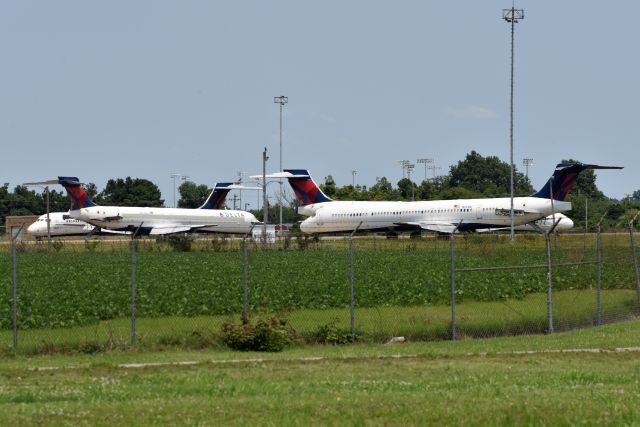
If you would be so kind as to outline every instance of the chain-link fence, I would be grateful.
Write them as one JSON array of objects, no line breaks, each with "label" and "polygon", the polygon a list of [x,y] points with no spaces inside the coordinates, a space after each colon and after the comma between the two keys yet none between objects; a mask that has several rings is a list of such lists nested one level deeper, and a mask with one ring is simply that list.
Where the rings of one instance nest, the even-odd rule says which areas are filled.
[{"label": "chain-link fence", "polygon": [[428,340],[554,332],[636,317],[639,305],[637,262],[631,232],[551,236],[519,235],[514,242],[502,234],[457,234],[450,236],[428,235],[390,239],[383,235],[329,236],[317,239],[306,236],[292,236],[272,244],[241,238],[180,238],[161,240],[84,240],[57,242],[49,252],[47,243],[15,242],[0,249],[0,349],[7,354],[74,350],[85,351],[136,346],[177,346],[196,347],[218,345],[222,323],[271,313],[284,317],[300,339],[312,342],[388,341],[393,339]]}]

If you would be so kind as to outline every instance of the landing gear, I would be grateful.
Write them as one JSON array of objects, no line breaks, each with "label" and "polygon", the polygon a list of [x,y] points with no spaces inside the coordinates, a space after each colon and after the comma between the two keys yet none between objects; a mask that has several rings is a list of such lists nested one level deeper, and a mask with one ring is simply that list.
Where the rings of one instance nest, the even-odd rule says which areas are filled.
[{"label": "landing gear", "polygon": [[410,234],[410,239],[421,239],[422,236],[422,232],[420,231],[412,231]]},{"label": "landing gear", "polygon": [[398,237],[398,233],[394,231],[388,231],[386,234],[386,238],[389,239],[397,239]]}]

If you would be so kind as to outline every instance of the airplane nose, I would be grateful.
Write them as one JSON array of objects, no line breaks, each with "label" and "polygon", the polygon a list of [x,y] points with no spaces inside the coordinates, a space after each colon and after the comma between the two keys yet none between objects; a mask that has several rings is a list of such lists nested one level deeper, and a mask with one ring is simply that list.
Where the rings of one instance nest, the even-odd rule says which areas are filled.
[{"label": "airplane nose", "polygon": [[561,220],[561,225],[563,225],[563,229],[567,230],[573,228],[574,224],[573,220],[567,217],[568,218],[563,218],[562,222]]}]

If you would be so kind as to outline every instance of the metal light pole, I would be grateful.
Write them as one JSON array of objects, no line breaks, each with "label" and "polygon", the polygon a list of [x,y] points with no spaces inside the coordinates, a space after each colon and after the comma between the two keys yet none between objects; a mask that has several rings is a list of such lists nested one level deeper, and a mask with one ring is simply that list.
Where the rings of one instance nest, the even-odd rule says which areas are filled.
[{"label": "metal light pole", "polygon": [[415,201],[415,196],[414,185],[412,181],[411,180],[411,174],[415,168],[415,164],[411,164],[411,163],[406,166],[407,172],[407,177],[410,182],[411,187],[412,191],[412,200]]},{"label": "metal light pole", "polygon": [[439,166],[437,166],[434,164],[430,165],[427,168],[433,171],[433,179],[435,182],[436,174],[436,170],[438,170],[443,169]]},{"label": "metal light pole", "polygon": [[268,212],[268,207],[266,175],[266,163],[269,158],[267,155],[267,149],[265,146],[262,157],[263,163],[263,177],[262,175],[263,184],[263,240],[266,244],[267,238],[267,234]]},{"label": "metal light pole", "polygon": [[513,149],[514,108],[514,36],[515,24],[524,18],[524,9],[516,9],[512,5],[512,9],[503,9],[502,19],[511,24],[511,65],[510,69],[511,73],[510,98],[510,224],[510,235],[512,242],[515,238],[514,198],[514,172]]},{"label": "metal light pole", "polygon": [[[284,96],[280,96],[278,97],[274,97],[274,103],[279,104],[280,116],[279,146],[280,148],[279,166],[279,170],[281,173],[283,168],[282,151],[282,118],[283,106],[288,103],[288,97]],[[282,204],[284,199],[283,188],[283,184],[282,180],[279,181],[280,187],[279,213],[279,217],[280,235],[282,232],[282,225],[283,221]]]},{"label": "metal light pole", "polygon": [[401,166],[402,170],[402,177],[404,180],[405,176],[405,171],[406,167],[410,164],[410,161],[408,160],[396,160],[396,164],[397,163]]},{"label": "metal light pole", "polygon": [[528,173],[529,167],[533,165],[533,158],[523,158],[523,165],[525,166],[526,174],[527,180],[528,178]]},{"label": "metal light pole", "polygon": [[432,164],[434,163],[434,159],[428,158],[419,158],[421,159],[417,159],[417,163],[420,164],[424,164],[425,171],[424,175],[424,179],[426,182],[427,178],[427,166],[428,164]]},{"label": "metal light pole", "polygon": [[[246,172],[240,171],[237,172],[238,176],[238,184],[241,185],[242,185],[243,181],[243,178],[246,174]],[[242,189],[239,189],[239,204],[242,209]]]},{"label": "metal light pole", "polygon": [[169,176],[173,179],[173,206],[175,209],[176,205],[176,178],[181,178],[182,176],[183,175],[178,173],[174,173]]},{"label": "metal light pole", "polygon": [[48,245],[48,249],[50,252],[52,243],[51,240],[50,217],[50,197],[49,186],[45,186],[46,200],[46,215],[47,229]]},{"label": "metal light pole", "polygon": [[352,186],[355,191],[355,176],[358,172],[357,170],[353,170],[351,171],[352,177]]}]

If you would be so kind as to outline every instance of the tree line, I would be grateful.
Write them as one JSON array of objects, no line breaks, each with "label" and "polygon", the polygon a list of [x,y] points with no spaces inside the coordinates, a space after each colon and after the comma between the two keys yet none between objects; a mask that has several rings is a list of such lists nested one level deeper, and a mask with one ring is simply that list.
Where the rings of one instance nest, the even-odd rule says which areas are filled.
[{"label": "tree line", "polygon": [[[405,177],[398,181],[395,186],[384,176],[377,178],[373,186],[351,185],[338,186],[330,174],[319,186],[325,194],[334,200],[365,200],[394,201],[458,199],[497,197],[508,197],[510,193],[510,166],[495,156],[484,156],[472,150],[464,159],[451,166],[447,174],[417,182]],[[568,198],[573,204],[573,210],[567,214],[574,220],[577,228],[584,227],[587,220],[590,229],[594,228],[597,221],[604,215],[603,225],[608,228],[624,226],[640,208],[640,190],[636,190],[632,195],[621,200],[610,199],[597,188],[595,171],[587,170],[581,174]],[[86,191],[95,203],[103,205],[161,207],[166,204],[157,185],[147,179],[126,177],[109,180],[103,190],[99,191],[94,183],[87,184]],[[46,198],[44,192],[18,185],[11,192],[6,182],[0,189],[0,226],[4,226],[4,220],[7,215],[39,215],[46,212]],[[207,185],[186,181],[178,187],[180,197],[176,206],[183,208],[197,208],[203,204],[211,190]],[[296,212],[297,206],[293,197],[268,205],[269,222],[274,223],[279,216],[279,203],[283,204],[283,222],[290,223],[300,220]],[[536,191],[526,175],[516,169],[514,173],[514,193],[518,196],[530,195]],[[50,212],[67,211],[70,205],[64,192],[51,189],[50,194]],[[256,209],[251,212],[262,221],[263,209]]]}]

